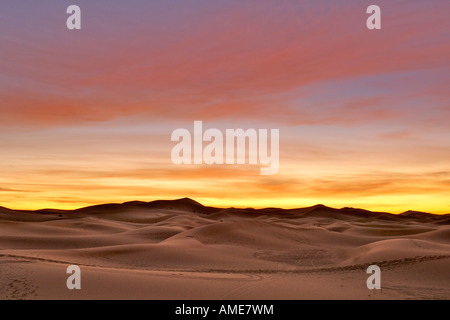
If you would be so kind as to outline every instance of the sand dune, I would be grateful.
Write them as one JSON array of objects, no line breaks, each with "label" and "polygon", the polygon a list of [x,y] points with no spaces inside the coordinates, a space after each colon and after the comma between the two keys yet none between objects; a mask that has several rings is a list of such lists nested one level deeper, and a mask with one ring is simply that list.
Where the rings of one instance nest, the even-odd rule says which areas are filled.
[{"label": "sand dune", "polygon": [[[206,207],[190,199],[181,199],[173,201],[135,202],[100,205],[72,211],[57,210],[17,211],[0,207],[0,289],[0,299],[62,298],[67,299],[266,299],[412,299],[450,299],[450,215],[439,216],[411,211],[400,215],[349,208],[335,209],[320,205],[303,209],[286,210],[271,208],[262,210]],[[83,273],[83,289],[78,292],[70,291],[65,287],[65,268],[72,264],[80,265]],[[371,264],[380,265],[383,273],[383,291],[369,291],[366,286],[366,268]]]}]

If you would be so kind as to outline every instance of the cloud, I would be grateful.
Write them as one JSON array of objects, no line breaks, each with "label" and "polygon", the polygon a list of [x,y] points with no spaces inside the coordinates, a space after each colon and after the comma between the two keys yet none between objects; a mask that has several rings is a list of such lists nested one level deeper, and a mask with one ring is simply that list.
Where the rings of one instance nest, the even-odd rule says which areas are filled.
[{"label": "cloud", "polygon": [[25,190],[14,189],[6,188],[1,188],[0,186],[0,192],[31,192],[33,191]]},{"label": "cloud", "polygon": [[[0,54],[0,59],[9,63],[3,71],[3,79],[13,79],[0,92],[2,98],[0,123],[4,124],[41,125],[57,125],[110,120],[131,115],[140,115],[150,121],[158,119],[190,119],[194,116],[202,116],[204,120],[228,117],[255,118],[282,122],[303,115],[301,110],[291,108],[281,95],[312,84],[410,70],[441,67],[448,64],[450,48],[446,41],[438,41],[444,32],[441,24],[448,25],[444,2],[429,6],[411,6],[414,11],[403,3],[386,2],[387,12],[383,28],[377,33],[367,31],[358,6],[348,6],[341,2],[324,4],[320,1],[299,4],[257,1],[243,10],[241,5],[232,4],[214,12],[214,18],[199,10],[198,14],[186,13],[177,24],[169,26],[160,20],[143,24],[141,30],[132,29],[133,35],[127,34],[126,24],[111,28],[107,33],[115,33],[117,37],[105,36],[100,31],[84,32],[79,41],[72,42],[58,35],[52,40],[48,36],[45,43],[34,44],[8,37]],[[355,113],[355,121],[391,117],[384,109],[368,107],[361,101],[350,107]],[[325,121],[336,123],[349,121],[341,109],[318,112],[304,122]],[[162,30],[160,36],[153,32],[149,35],[148,30]],[[132,20],[132,14],[122,17],[123,21]],[[362,108],[370,112],[357,113]]]}]

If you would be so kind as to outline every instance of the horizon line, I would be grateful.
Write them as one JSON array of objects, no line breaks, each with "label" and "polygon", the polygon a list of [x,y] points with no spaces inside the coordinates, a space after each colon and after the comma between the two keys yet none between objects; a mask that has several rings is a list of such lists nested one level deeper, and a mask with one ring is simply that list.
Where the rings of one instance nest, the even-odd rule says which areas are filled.
[{"label": "horizon line", "polygon": [[48,210],[67,211],[76,211],[93,207],[101,206],[106,205],[124,205],[134,203],[142,203],[149,204],[155,202],[161,201],[168,202],[172,202],[184,200],[187,201],[187,200],[192,201],[206,208],[225,209],[238,209],[243,210],[247,209],[258,210],[274,209],[283,210],[289,210],[304,209],[318,207],[324,207],[328,209],[337,210],[350,209],[367,211],[373,213],[385,213],[395,215],[400,215],[405,213],[412,212],[428,214],[432,215],[441,216],[450,215],[450,213],[435,213],[426,211],[422,211],[410,209],[399,213],[395,213],[387,211],[375,211],[358,207],[347,206],[339,208],[334,207],[323,204],[316,204],[311,206],[286,208],[288,207],[265,207],[237,206],[232,205],[227,207],[207,205],[205,205],[198,201],[192,198],[188,197],[181,197],[183,198],[165,199],[157,199],[148,201],[138,200],[134,200],[122,202],[107,202],[78,207],[71,209],[48,208],[32,209],[16,209],[0,205],[0,208],[2,208],[13,211],[36,212]]}]

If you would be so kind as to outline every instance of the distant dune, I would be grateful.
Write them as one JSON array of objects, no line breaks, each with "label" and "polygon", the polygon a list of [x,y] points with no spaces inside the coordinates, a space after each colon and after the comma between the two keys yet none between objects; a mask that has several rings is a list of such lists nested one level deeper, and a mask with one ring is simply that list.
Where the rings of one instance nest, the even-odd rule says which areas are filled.
[{"label": "distant dune", "polygon": [[[50,209],[34,211],[19,211],[0,207],[0,289],[0,299],[252,299],[450,299],[450,215],[439,215],[410,211],[397,215],[351,208],[334,209],[321,205],[305,208],[287,210],[274,208],[260,209],[213,208],[205,206],[191,199],[185,199],[98,205],[70,211]],[[78,264],[82,270],[83,288],[78,291],[70,291],[65,287],[67,265]],[[372,291],[366,288],[366,268],[373,263],[382,268],[382,290]]]}]

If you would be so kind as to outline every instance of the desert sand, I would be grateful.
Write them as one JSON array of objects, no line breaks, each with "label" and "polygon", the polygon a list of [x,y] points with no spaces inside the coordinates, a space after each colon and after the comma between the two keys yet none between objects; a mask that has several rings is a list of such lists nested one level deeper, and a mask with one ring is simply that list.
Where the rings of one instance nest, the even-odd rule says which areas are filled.
[{"label": "desert sand", "polygon": [[[435,215],[417,212],[408,212],[398,215],[349,208],[335,209],[320,205],[307,208],[287,210],[277,209],[226,209],[205,207],[189,198],[171,201],[133,202],[95,206],[72,211],[55,210],[19,211],[0,207],[0,299],[243,299],[450,299],[450,215]],[[66,286],[66,268],[74,264],[80,266],[82,274],[82,290],[68,290]],[[368,265],[377,264],[381,269],[381,290],[369,290],[366,285]]]}]

